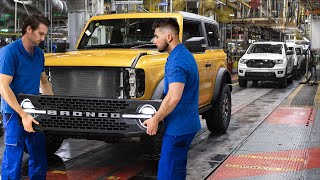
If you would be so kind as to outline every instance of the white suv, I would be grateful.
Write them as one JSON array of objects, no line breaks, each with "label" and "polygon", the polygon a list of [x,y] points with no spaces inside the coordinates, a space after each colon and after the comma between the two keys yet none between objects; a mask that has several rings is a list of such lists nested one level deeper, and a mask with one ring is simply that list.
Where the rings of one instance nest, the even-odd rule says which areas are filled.
[{"label": "white suv", "polygon": [[289,50],[284,42],[258,42],[250,45],[250,46],[244,55],[240,59],[238,65],[238,73],[239,77],[238,79],[240,87],[247,87],[247,81],[253,81],[254,84],[258,83],[258,81],[274,81],[279,82],[281,87],[283,88],[287,87],[287,82],[292,80],[292,73],[294,64],[292,57],[293,52]]},{"label": "white suv", "polygon": [[304,63],[303,47],[294,43],[287,43],[288,49],[289,51],[290,49],[293,53],[293,56],[292,56],[294,63],[293,75],[293,79],[298,79],[301,75],[302,70]]}]

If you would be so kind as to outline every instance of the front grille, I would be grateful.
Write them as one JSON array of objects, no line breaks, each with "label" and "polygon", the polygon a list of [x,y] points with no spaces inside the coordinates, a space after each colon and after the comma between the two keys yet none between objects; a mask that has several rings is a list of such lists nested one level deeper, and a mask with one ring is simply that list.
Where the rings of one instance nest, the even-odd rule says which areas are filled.
[{"label": "front grille", "polygon": [[119,96],[120,76],[121,68],[91,67],[48,67],[50,72],[50,80],[52,84],[54,95],[73,96],[99,97],[105,98],[116,98]]},{"label": "front grille", "polygon": [[275,77],[275,73],[273,72],[246,72],[245,75],[246,78],[259,77],[273,77],[271,78]]},{"label": "front grille", "polygon": [[272,60],[250,60],[246,63],[247,67],[256,68],[272,68],[276,65],[275,64]]},{"label": "front grille", "polygon": [[79,97],[55,96],[25,95],[20,94],[18,97],[19,102],[25,99],[29,99],[34,106],[36,110],[45,110],[47,114],[40,114],[35,118],[42,126],[44,131],[69,132],[99,133],[110,134],[119,134],[126,135],[134,133],[144,133],[146,132],[137,125],[137,119],[131,118],[123,118],[122,114],[137,114],[137,108],[143,105],[149,104],[158,109],[162,101],[150,100],[107,99],[101,98]]}]

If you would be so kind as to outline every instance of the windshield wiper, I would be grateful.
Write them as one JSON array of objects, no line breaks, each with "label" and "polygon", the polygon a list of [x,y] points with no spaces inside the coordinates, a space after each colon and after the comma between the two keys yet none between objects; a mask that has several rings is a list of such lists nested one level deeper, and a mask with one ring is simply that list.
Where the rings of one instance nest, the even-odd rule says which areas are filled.
[{"label": "windshield wiper", "polygon": [[142,48],[156,48],[156,45],[154,44],[142,44],[135,46],[131,47],[131,49]]}]

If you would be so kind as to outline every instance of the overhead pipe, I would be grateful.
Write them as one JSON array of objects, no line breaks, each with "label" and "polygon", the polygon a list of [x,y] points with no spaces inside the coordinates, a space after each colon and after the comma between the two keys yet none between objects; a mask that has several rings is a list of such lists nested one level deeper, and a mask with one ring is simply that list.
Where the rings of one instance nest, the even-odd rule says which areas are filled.
[{"label": "overhead pipe", "polygon": [[[32,6],[28,5],[24,5],[20,3],[17,3],[17,14],[20,16],[28,16],[28,14],[27,12],[28,11],[30,13],[43,13],[40,10]],[[3,13],[14,14],[15,12],[15,2],[12,0],[0,0],[0,7],[4,7],[1,11],[0,13],[3,14]],[[28,10],[26,11],[26,8]]]},{"label": "overhead pipe", "polygon": [[45,2],[48,1],[50,4],[50,1],[52,1],[52,6],[53,12],[58,13],[64,14],[67,13],[68,10],[66,2],[62,0],[41,0],[41,2],[40,0],[42,6],[45,6]]}]

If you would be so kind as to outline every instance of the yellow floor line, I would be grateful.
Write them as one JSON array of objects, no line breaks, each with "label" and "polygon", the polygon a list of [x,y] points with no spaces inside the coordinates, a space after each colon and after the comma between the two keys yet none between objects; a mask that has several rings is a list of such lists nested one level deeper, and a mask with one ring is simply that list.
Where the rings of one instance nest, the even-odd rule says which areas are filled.
[{"label": "yellow floor line", "polygon": [[285,105],[289,105],[290,106],[294,97],[298,94],[301,89],[303,88],[304,84],[300,84],[294,91],[294,92],[289,95],[287,99],[289,100],[287,100],[288,104]]},{"label": "yellow floor line", "polygon": [[320,86],[318,86],[316,94],[314,100],[314,104],[315,106],[319,106],[320,104]]},{"label": "yellow floor line", "polygon": [[235,86],[239,84],[240,83],[233,83],[235,84],[231,84],[231,86]]}]

